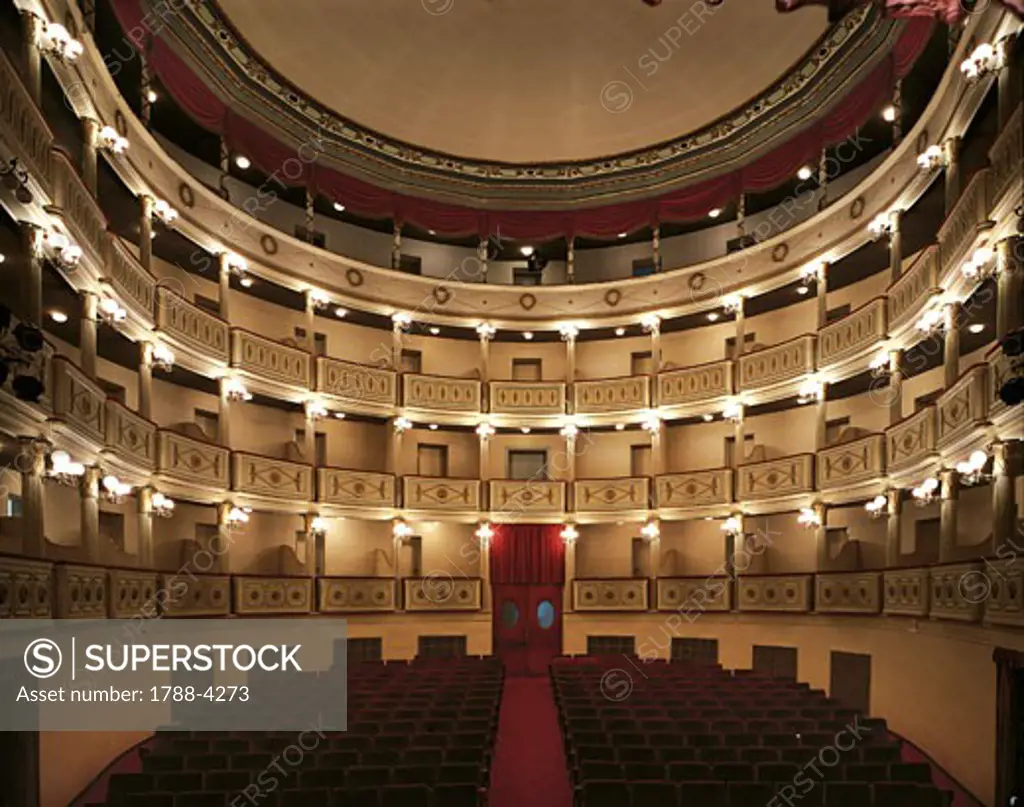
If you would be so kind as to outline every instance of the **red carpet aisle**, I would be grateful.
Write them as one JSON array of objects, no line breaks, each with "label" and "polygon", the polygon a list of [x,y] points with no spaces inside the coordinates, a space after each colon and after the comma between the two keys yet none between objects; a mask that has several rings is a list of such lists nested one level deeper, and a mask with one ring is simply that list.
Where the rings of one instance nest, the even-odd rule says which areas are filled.
[{"label": "red carpet aisle", "polygon": [[532,677],[509,677],[505,680],[500,711],[498,734],[492,768],[489,807],[572,807],[572,796],[561,735],[549,679],[545,676]]}]

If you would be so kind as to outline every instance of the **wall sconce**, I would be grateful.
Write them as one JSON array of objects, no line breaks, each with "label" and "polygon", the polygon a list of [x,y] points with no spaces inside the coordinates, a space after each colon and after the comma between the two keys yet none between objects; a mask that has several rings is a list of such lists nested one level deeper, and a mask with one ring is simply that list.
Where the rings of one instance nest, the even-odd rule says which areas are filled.
[{"label": "wall sconce", "polygon": [[799,388],[797,402],[802,405],[820,401],[824,398],[825,392],[825,385],[822,381],[811,378],[804,381]]},{"label": "wall sconce", "polygon": [[123,307],[114,299],[110,297],[105,297],[98,303],[98,315],[99,321],[112,326],[119,322],[124,321],[127,317],[127,310]]},{"label": "wall sconce", "polygon": [[311,304],[315,311],[321,311],[326,309],[330,304],[330,299],[327,293],[319,289],[310,289],[308,292]]},{"label": "wall sconce", "polygon": [[393,421],[393,428],[396,434],[401,434],[409,430],[413,427],[413,423],[407,418],[403,416],[398,416]]},{"label": "wall sconce", "polygon": [[51,22],[46,24],[40,33],[38,39],[38,47],[46,54],[68,63],[74,62],[84,51],[84,45],[78,40],[73,38],[63,25]]},{"label": "wall sconce", "polygon": [[119,504],[123,502],[125,498],[131,494],[132,487],[126,483],[121,482],[118,477],[111,475],[106,475],[102,481],[102,486],[106,500],[113,504]]},{"label": "wall sconce", "polygon": [[305,414],[308,419],[315,421],[327,418],[329,414],[328,410],[321,402],[307,402],[305,405]]},{"label": "wall sconce", "polygon": [[660,525],[657,519],[650,519],[641,527],[641,536],[648,541],[654,541],[660,539]]},{"label": "wall sconce", "polygon": [[915,327],[921,332],[926,335],[936,334],[942,331],[944,327],[944,315],[942,310],[938,308],[934,308],[924,312],[917,322]]},{"label": "wall sconce", "polygon": [[741,422],[743,418],[743,404],[738,401],[729,401],[723,410],[722,415],[723,419],[735,423]]},{"label": "wall sconce", "polygon": [[233,252],[226,252],[224,255],[224,263],[227,271],[243,277],[248,271],[248,263],[243,257]]},{"label": "wall sconce", "polygon": [[37,245],[41,253],[50,259],[65,271],[73,271],[79,264],[83,254],[82,250],[63,233],[56,230],[48,232],[39,231]]},{"label": "wall sconce", "polygon": [[224,394],[228,401],[235,402],[243,402],[252,400],[252,395],[241,381],[233,378],[227,381],[224,388]]},{"label": "wall sconce", "polygon": [[735,538],[739,537],[743,534],[742,521],[740,517],[736,516],[729,516],[723,523],[720,528],[726,535]]},{"label": "wall sconce", "polygon": [[402,541],[413,535],[413,530],[404,520],[396,519],[393,524],[393,538],[397,541]]},{"label": "wall sconce", "polygon": [[152,346],[151,360],[154,367],[164,372],[170,372],[173,367],[175,359],[175,354],[167,347],[161,343],[157,343]]},{"label": "wall sconce", "polygon": [[659,412],[653,411],[649,412],[645,413],[645,417],[641,425],[643,429],[653,435],[659,433],[662,423]]},{"label": "wall sconce", "polygon": [[818,511],[813,508],[801,508],[797,518],[797,523],[806,529],[816,529],[822,525],[822,519]]},{"label": "wall sconce", "polygon": [[495,532],[491,524],[485,521],[479,525],[475,532],[475,536],[478,540],[482,548],[489,545],[494,536]]},{"label": "wall sconce", "polygon": [[989,457],[985,451],[980,450],[976,450],[969,456],[968,460],[956,464],[956,470],[961,478],[960,480],[963,485],[972,486],[987,482],[991,479],[990,475],[985,474],[984,470],[988,463]]},{"label": "wall sconce", "polygon": [[565,544],[572,544],[578,539],[579,535],[577,528],[571,524],[565,524],[560,533],[561,538]]},{"label": "wall sconce", "polygon": [[877,240],[884,235],[891,233],[892,229],[892,222],[889,213],[878,213],[868,225],[869,232],[874,240]]},{"label": "wall sconce", "polygon": [[988,75],[1000,71],[1004,65],[1004,56],[1002,44],[993,45],[989,43],[982,43],[977,46],[968,57],[964,59],[960,66],[961,72],[970,83]]},{"label": "wall sconce", "polygon": [[318,515],[313,517],[310,521],[309,526],[309,535],[315,539],[321,539],[326,536],[327,526],[326,519]]},{"label": "wall sconce", "polygon": [[232,506],[227,515],[227,527],[230,529],[239,529],[244,525],[248,523],[250,519],[249,511],[236,506]]},{"label": "wall sconce", "polygon": [[891,369],[891,361],[888,351],[882,350],[872,359],[869,365],[869,369],[873,378],[879,378],[887,376]]},{"label": "wall sconce", "polygon": [[494,338],[497,332],[497,329],[489,323],[484,322],[477,325],[476,332],[482,340],[487,341]]},{"label": "wall sconce", "polygon": [[156,199],[153,204],[153,215],[166,226],[170,227],[178,217],[178,211],[169,204],[166,200],[160,199]]},{"label": "wall sconce", "polygon": [[921,171],[928,173],[938,170],[946,166],[946,158],[944,149],[936,143],[929,147],[917,157],[917,163]]},{"label": "wall sconce", "polygon": [[400,330],[406,330],[412,325],[412,318],[408,313],[402,312],[395,312],[391,317],[393,325]]},{"label": "wall sconce", "polygon": [[662,319],[660,315],[656,313],[646,313],[641,317],[640,324],[643,330],[648,333],[653,334],[659,332]]},{"label": "wall sconce", "polygon": [[102,127],[98,135],[98,143],[99,147],[116,156],[122,155],[129,148],[129,141],[118,133],[113,127],[109,125]]},{"label": "wall sconce", "polygon": [[722,303],[723,308],[727,315],[739,314],[743,307],[743,299],[742,295],[735,294],[726,296],[723,300]]},{"label": "wall sconce", "polygon": [[559,324],[559,333],[563,341],[574,341],[578,336],[580,331],[579,326],[572,322]]},{"label": "wall sconce", "polygon": [[940,484],[939,480],[933,477],[929,477],[923,481],[920,485],[912,489],[911,494],[916,504],[920,507],[926,506],[934,502],[938,495]]},{"label": "wall sconce", "polygon": [[865,509],[873,519],[878,519],[888,515],[888,501],[885,495],[879,494],[865,504]]},{"label": "wall sconce", "polygon": [[21,203],[27,205],[32,203],[33,196],[28,186],[29,176],[27,169],[21,166],[17,158],[10,158],[8,163],[0,165],[0,176],[3,186],[14,193],[16,200]]},{"label": "wall sconce", "polygon": [[575,439],[579,433],[579,427],[575,422],[569,421],[564,424],[560,430],[559,434],[564,438],[569,439]]},{"label": "wall sconce", "polygon": [[166,518],[170,518],[173,514],[175,506],[175,502],[164,494],[156,491],[152,496],[151,503],[152,509],[154,514],[160,517]]},{"label": "wall sconce", "polygon": [[83,463],[73,462],[68,452],[59,450],[50,455],[51,468],[48,475],[60,484],[69,487],[76,486],[85,472]]},{"label": "wall sconce", "polygon": [[476,430],[476,434],[482,439],[487,439],[493,436],[496,432],[495,426],[485,420],[477,425]]},{"label": "wall sconce", "polygon": [[801,268],[801,278],[803,282],[809,284],[818,282],[824,277],[826,269],[826,264],[822,261],[814,261]]},{"label": "wall sconce", "polygon": [[971,280],[984,280],[996,274],[995,252],[989,247],[984,245],[974,251],[972,255],[961,267],[962,275]]}]

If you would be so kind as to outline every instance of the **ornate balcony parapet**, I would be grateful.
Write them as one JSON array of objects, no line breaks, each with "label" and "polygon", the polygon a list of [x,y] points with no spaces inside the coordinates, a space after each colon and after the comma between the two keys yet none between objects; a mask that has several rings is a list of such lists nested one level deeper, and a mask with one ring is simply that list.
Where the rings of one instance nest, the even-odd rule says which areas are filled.
[{"label": "ornate balcony parapet", "polygon": [[650,502],[650,481],[646,476],[626,478],[578,480],[574,483],[575,508],[577,512],[598,511],[616,511],[648,509]]},{"label": "ornate balcony parapet", "polygon": [[156,597],[158,589],[159,578],[158,573],[154,572],[118,569],[108,571],[108,617],[112,619],[155,618],[160,616]]},{"label": "ornate balcony parapet", "polygon": [[990,583],[985,573],[985,569],[981,561],[932,567],[929,571],[930,589],[930,616],[934,618],[959,621],[976,622],[980,620],[985,599],[990,591]]},{"label": "ornate balcony parapet", "polygon": [[804,335],[777,345],[743,355],[739,360],[739,390],[746,391],[759,389],[795,379],[814,371],[815,367],[815,335]]},{"label": "ornate balcony parapet", "polygon": [[648,610],[648,598],[649,582],[647,578],[623,578],[615,579],[574,579],[573,584],[573,606],[575,611],[609,611],[624,612]]},{"label": "ornate balcony parapet", "polygon": [[534,514],[561,514],[565,509],[565,483],[561,481],[531,480],[524,481],[514,480],[490,480],[489,500],[491,512],[500,518],[515,518],[519,513]]},{"label": "ornate balcony parapet", "polygon": [[820,613],[857,614],[876,614],[882,611],[882,574],[878,572],[849,572],[851,573],[819,574],[815,575],[815,612]]},{"label": "ornate balcony parapet", "polygon": [[495,414],[518,415],[559,415],[565,413],[565,384],[559,382],[491,381],[489,387],[490,411]]},{"label": "ornate balcony parapet", "polygon": [[814,454],[802,454],[761,462],[741,465],[737,470],[738,484],[738,500],[743,501],[769,499],[809,492],[814,489]]},{"label": "ornate balcony parapet", "polygon": [[880,433],[868,435],[862,438],[822,449],[817,454],[816,464],[817,478],[817,489],[822,490],[840,488],[878,478],[885,473],[885,435]]},{"label": "ornate balcony parapet", "polygon": [[231,328],[231,360],[232,366],[250,373],[257,377],[309,389],[311,380],[311,356],[307,351],[265,338],[244,329]]},{"label": "ornate balcony parapet", "polygon": [[886,308],[887,302],[885,297],[879,297],[869,302],[842,318],[824,327],[818,334],[818,366],[822,368],[837,364],[851,357],[866,351],[879,342],[885,339],[887,330]]},{"label": "ornate balcony parapet", "polygon": [[730,503],[733,497],[733,470],[728,468],[695,471],[663,475],[656,477],[657,506],[663,508],[686,508],[719,505]]},{"label": "ornate balcony parapet", "polygon": [[353,507],[389,508],[395,505],[395,477],[389,474],[334,468],[317,468],[318,481],[317,492],[319,501],[326,504]]},{"label": "ornate balcony parapet", "polygon": [[404,608],[407,611],[480,611],[482,607],[482,581],[477,578],[454,578],[446,573],[424,578],[403,578]]},{"label": "ornate balcony parapet", "polygon": [[157,454],[156,425],[150,421],[136,414],[115,399],[107,399],[105,418],[105,451],[113,453],[125,461],[151,469],[156,467]]},{"label": "ornate balcony parapet", "polygon": [[231,458],[232,476],[232,490],[246,494],[298,501],[310,501],[313,497],[313,483],[312,469],[310,465],[242,452],[232,452]]},{"label": "ornate balcony parapet", "polygon": [[975,576],[974,582],[964,582],[965,593],[968,598],[976,600],[984,595],[984,621],[989,624],[1024,627],[1024,560],[1006,551],[1008,547],[1001,547],[1004,556],[990,561],[986,561],[980,576]]},{"label": "ornate balcony parapet", "polygon": [[890,331],[895,331],[908,324],[921,312],[930,298],[941,290],[939,286],[939,273],[940,269],[939,248],[933,244],[920,253],[910,268],[899,279],[889,286],[887,293],[888,325]]},{"label": "ornate balcony parapet", "polygon": [[886,615],[924,617],[928,615],[930,586],[929,579],[929,572],[927,568],[889,570],[884,573],[884,606],[883,610]]},{"label": "ornate balcony parapet", "polygon": [[0,54],[0,140],[9,154],[16,156],[48,195],[52,192],[51,179],[51,160],[53,138],[47,122],[27,91],[18,73],[5,54]]},{"label": "ornate balcony parapet", "polygon": [[480,481],[476,479],[464,479],[412,476],[407,476],[402,478],[403,486],[403,506],[408,509],[417,510],[446,511],[477,511],[480,507]]},{"label": "ornate balcony parapet", "polygon": [[937,415],[935,406],[928,406],[886,430],[887,465],[890,471],[916,465],[934,456],[936,447]]},{"label": "ornate balcony parapet", "polygon": [[954,385],[944,392],[937,402],[937,447],[941,449],[951,446],[959,439],[970,433],[975,427],[986,423],[988,414],[988,365],[977,365],[964,373]]},{"label": "ornate balcony parapet", "polygon": [[944,278],[957,269],[964,258],[969,247],[979,233],[991,227],[992,223],[988,218],[988,188],[990,169],[985,168],[976,172],[962,193],[937,234],[941,265],[940,280]]},{"label": "ornate balcony parapet", "polygon": [[[54,617],[52,608],[53,598],[53,564],[4,556],[0,560],[0,618],[35,618],[50,619]],[[4,59],[0,58],[0,66],[4,63]]]},{"label": "ornate balcony parapet", "polygon": [[318,597],[318,611],[322,613],[341,613],[388,612],[396,610],[396,580],[391,577],[322,577],[317,579]]},{"label": "ornate balcony parapet", "polygon": [[802,575],[756,576],[744,576],[739,581],[737,591],[739,611],[776,611],[805,613],[810,611],[813,575]]},{"label": "ornate balcony parapet", "polygon": [[146,320],[151,320],[153,316],[157,283],[156,279],[146,271],[125,245],[120,238],[111,237],[108,255],[109,282],[121,301]]},{"label": "ornate balcony parapet", "polygon": [[156,596],[164,615],[170,617],[188,617],[203,616],[210,617],[227,616],[232,613],[231,590],[231,577],[224,575],[198,575],[190,573],[160,574],[160,589]]},{"label": "ornate balcony parapet", "polygon": [[97,443],[103,443],[105,432],[105,413],[106,395],[100,386],[90,379],[74,364],[62,356],[56,356],[52,362],[54,383],[53,404],[54,415],[68,424],[71,428]]},{"label": "ornate balcony parapet", "polygon": [[692,403],[727,396],[733,394],[733,361],[728,360],[660,373],[657,378],[658,406],[671,406]]},{"label": "ornate balcony parapet", "polygon": [[987,387],[988,413],[995,418],[1010,410],[1000,396],[1000,391],[1003,385],[1012,378],[1010,358],[1006,356],[1001,347],[997,344],[986,356],[988,362],[989,370],[987,375],[988,381]]},{"label": "ornate balcony parapet", "polygon": [[197,440],[167,429],[159,429],[157,433],[157,469],[159,474],[184,484],[196,484],[203,487],[227,491],[230,485],[230,453],[227,449],[205,441]]},{"label": "ornate balcony parapet", "polygon": [[573,385],[574,412],[582,414],[594,414],[645,409],[650,407],[649,377],[645,376],[626,377],[597,380],[577,380]]},{"label": "ornate balcony parapet", "polygon": [[729,611],[731,607],[731,588],[729,579],[722,577],[687,577],[683,578],[656,578],[656,610],[676,612],[691,620],[704,611]]},{"label": "ornate balcony parapet", "polygon": [[989,174],[987,207],[990,212],[996,209],[1003,198],[1014,200],[1019,199],[1024,191],[1024,104],[1018,106],[1016,111],[999,134],[989,152],[990,173]]},{"label": "ornate balcony parapet", "polygon": [[306,614],[313,612],[313,579],[305,577],[233,577],[234,613],[241,616]]},{"label": "ornate balcony parapet", "polygon": [[196,353],[224,363],[228,363],[230,346],[229,327],[225,321],[211,314],[167,288],[162,286],[157,289],[156,327],[158,331],[165,333],[169,338],[182,344]]},{"label": "ornate balcony parapet", "polygon": [[402,374],[403,402],[405,406],[420,409],[451,412],[477,413],[481,408],[481,385],[478,380],[413,374]]},{"label": "ornate balcony parapet", "polygon": [[59,148],[53,148],[51,165],[53,172],[53,203],[78,245],[100,265],[106,265],[109,248],[106,219],[97,201],[79,176],[68,154]]},{"label": "ornate balcony parapet", "polygon": [[56,602],[55,617],[59,619],[72,619],[81,618],[102,619],[107,617],[107,572],[105,568],[86,566],[58,565],[55,569],[55,598]]},{"label": "ornate balcony parapet", "polygon": [[316,387],[317,391],[354,403],[370,406],[379,405],[394,406],[397,400],[396,374],[393,370],[319,356],[316,360]]}]

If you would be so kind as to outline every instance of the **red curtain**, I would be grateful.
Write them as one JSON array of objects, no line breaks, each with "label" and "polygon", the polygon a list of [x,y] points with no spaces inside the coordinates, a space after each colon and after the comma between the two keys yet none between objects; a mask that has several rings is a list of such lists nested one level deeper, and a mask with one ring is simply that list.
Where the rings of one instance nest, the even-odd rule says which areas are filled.
[{"label": "red curtain", "polygon": [[1019,746],[1019,730],[1013,721],[1018,708],[1016,698],[1021,697],[1015,690],[1014,679],[1018,670],[1024,668],[1024,653],[1003,648],[994,648],[993,659],[997,666],[996,713],[997,757],[996,804],[1003,805],[1008,804],[1011,796],[1020,796],[1019,788],[1024,788],[1024,772],[1015,770],[1017,759],[1022,752]]},{"label": "red curtain", "polygon": [[490,571],[492,584],[542,584],[561,585],[564,581],[564,544],[560,536],[561,525],[514,524],[498,526],[492,540],[490,552]]}]

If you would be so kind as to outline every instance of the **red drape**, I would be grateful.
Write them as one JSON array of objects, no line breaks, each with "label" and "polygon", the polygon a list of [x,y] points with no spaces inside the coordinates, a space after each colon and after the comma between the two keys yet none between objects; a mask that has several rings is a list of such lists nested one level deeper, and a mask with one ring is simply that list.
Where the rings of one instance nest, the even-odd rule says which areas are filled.
[{"label": "red drape", "polygon": [[492,584],[544,584],[561,585],[564,581],[564,560],[565,548],[560,533],[562,528],[558,525],[513,524],[497,526],[490,550],[490,571]]},{"label": "red drape", "polygon": [[502,234],[506,238],[538,240],[579,236],[610,239],[661,222],[686,222],[702,219],[711,208],[721,207],[744,191],[770,190],[793,176],[802,165],[817,165],[821,149],[847,139],[889,96],[893,80],[905,76],[927,43],[934,25],[930,17],[909,18],[889,57],[814,124],[781,140],[777,147],[738,170],[678,189],[662,197],[567,211],[482,210],[405,195],[344,174],[319,164],[319,144],[313,140],[304,144],[286,144],[230,108],[159,35],[164,22],[152,15],[143,16],[140,0],[113,0],[113,7],[130,41],[139,45],[151,34],[150,65],[174,100],[203,127],[223,136],[231,148],[246,154],[258,168],[290,186],[308,186],[364,217],[393,219],[450,236]]}]

